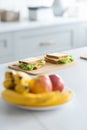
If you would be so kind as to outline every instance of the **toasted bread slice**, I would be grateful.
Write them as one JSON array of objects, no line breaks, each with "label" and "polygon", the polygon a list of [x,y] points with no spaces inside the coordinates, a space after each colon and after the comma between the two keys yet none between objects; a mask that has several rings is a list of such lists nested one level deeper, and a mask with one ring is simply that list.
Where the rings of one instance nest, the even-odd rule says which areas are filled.
[{"label": "toasted bread slice", "polygon": [[57,64],[59,62],[53,59],[47,58],[49,57],[45,57],[45,61],[50,63]]},{"label": "toasted bread slice", "polygon": [[64,58],[68,57],[68,54],[58,53],[54,53],[50,54],[46,54],[46,57],[51,58],[59,59],[60,58]]},{"label": "toasted bread slice", "polygon": [[28,65],[29,64],[34,64],[40,62],[44,60],[44,58],[37,58],[39,59],[34,58],[30,60],[20,60],[19,63],[23,63]]},{"label": "toasted bread slice", "polygon": [[35,70],[43,67],[45,64],[40,65],[36,66],[35,65],[34,70]]}]

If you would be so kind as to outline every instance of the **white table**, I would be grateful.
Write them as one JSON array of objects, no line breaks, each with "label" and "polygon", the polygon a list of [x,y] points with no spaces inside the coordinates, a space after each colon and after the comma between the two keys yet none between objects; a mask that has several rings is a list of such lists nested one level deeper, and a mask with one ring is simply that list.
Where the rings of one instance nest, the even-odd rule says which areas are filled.
[{"label": "white table", "polygon": [[[73,100],[67,104],[53,110],[41,111],[29,111],[17,108],[9,105],[4,101],[2,99],[0,95],[0,130],[87,130],[87,89],[87,61],[79,58],[82,55],[87,54],[87,47],[84,48],[81,48],[73,50],[67,51],[65,51],[71,54],[72,54],[77,62],[78,63],[74,66],[57,72],[64,80],[66,85],[67,86],[73,90],[74,94]],[[4,64],[0,65],[0,90],[2,93],[3,87],[2,83],[4,79],[4,73],[7,69],[7,65],[10,63],[6,63],[8,64]]]}]

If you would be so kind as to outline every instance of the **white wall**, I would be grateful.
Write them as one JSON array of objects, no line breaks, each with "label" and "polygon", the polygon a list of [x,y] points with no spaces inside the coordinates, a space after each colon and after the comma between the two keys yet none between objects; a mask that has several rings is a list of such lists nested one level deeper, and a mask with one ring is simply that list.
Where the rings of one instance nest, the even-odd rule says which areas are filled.
[{"label": "white wall", "polygon": [[28,16],[28,11],[27,7],[31,5],[35,5],[33,6],[38,5],[48,5],[46,6],[51,5],[52,5],[53,1],[54,0],[47,0],[49,1],[45,0],[0,0],[0,9],[14,10],[19,10],[21,15],[21,18],[27,18]]},{"label": "white wall", "polygon": [[[28,11],[27,7],[31,5],[43,5],[41,4],[46,5],[52,5],[53,1],[54,0],[0,0],[0,9],[15,10],[19,10],[21,15],[21,18],[27,18],[28,16]],[[76,1],[80,1],[81,0],[61,0],[64,6],[66,6],[71,3]],[[86,1],[87,3],[87,0],[82,0],[82,1]],[[83,7],[82,11],[84,9]],[[80,12],[82,12],[81,10]],[[86,12],[85,10],[84,12]]]},{"label": "white wall", "polygon": [[53,1],[54,0],[0,0],[0,8],[6,8],[13,9],[17,8],[20,9],[25,7],[29,5],[52,5]]}]

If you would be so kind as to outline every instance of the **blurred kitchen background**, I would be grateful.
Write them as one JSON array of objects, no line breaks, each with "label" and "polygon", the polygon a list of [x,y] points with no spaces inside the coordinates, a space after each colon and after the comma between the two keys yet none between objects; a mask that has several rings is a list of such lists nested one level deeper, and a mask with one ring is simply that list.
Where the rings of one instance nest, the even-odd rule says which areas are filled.
[{"label": "blurred kitchen background", "polygon": [[12,62],[13,61],[17,60],[31,57],[44,55],[47,53],[57,52],[61,51],[65,51],[69,49],[74,49],[74,48],[87,46],[87,0],[14,0],[16,1],[10,0],[0,0],[0,63]]}]

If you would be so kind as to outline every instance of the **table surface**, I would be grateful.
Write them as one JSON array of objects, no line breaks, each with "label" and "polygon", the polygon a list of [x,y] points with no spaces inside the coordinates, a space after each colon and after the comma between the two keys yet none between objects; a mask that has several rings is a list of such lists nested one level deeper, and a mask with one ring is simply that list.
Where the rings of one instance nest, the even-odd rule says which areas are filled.
[{"label": "table surface", "polygon": [[40,111],[26,110],[15,107],[8,104],[1,98],[1,92],[2,92],[4,88],[2,84],[2,83],[4,79],[4,72],[9,68],[7,67],[9,63],[3,64],[0,65],[0,130],[26,130],[28,129],[33,130],[37,129],[38,130],[78,130],[87,130],[87,88],[87,61],[82,59],[80,59],[80,56],[87,54],[87,47],[83,47],[85,48],[80,48],[72,50],[66,51],[64,52],[66,52],[73,55],[77,63],[75,66],[64,69],[57,72],[56,73],[60,75],[63,79],[65,82],[66,86],[73,90],[74,94],[72,101],[71,101],[65,105],[58,107],[52,110]]}]

